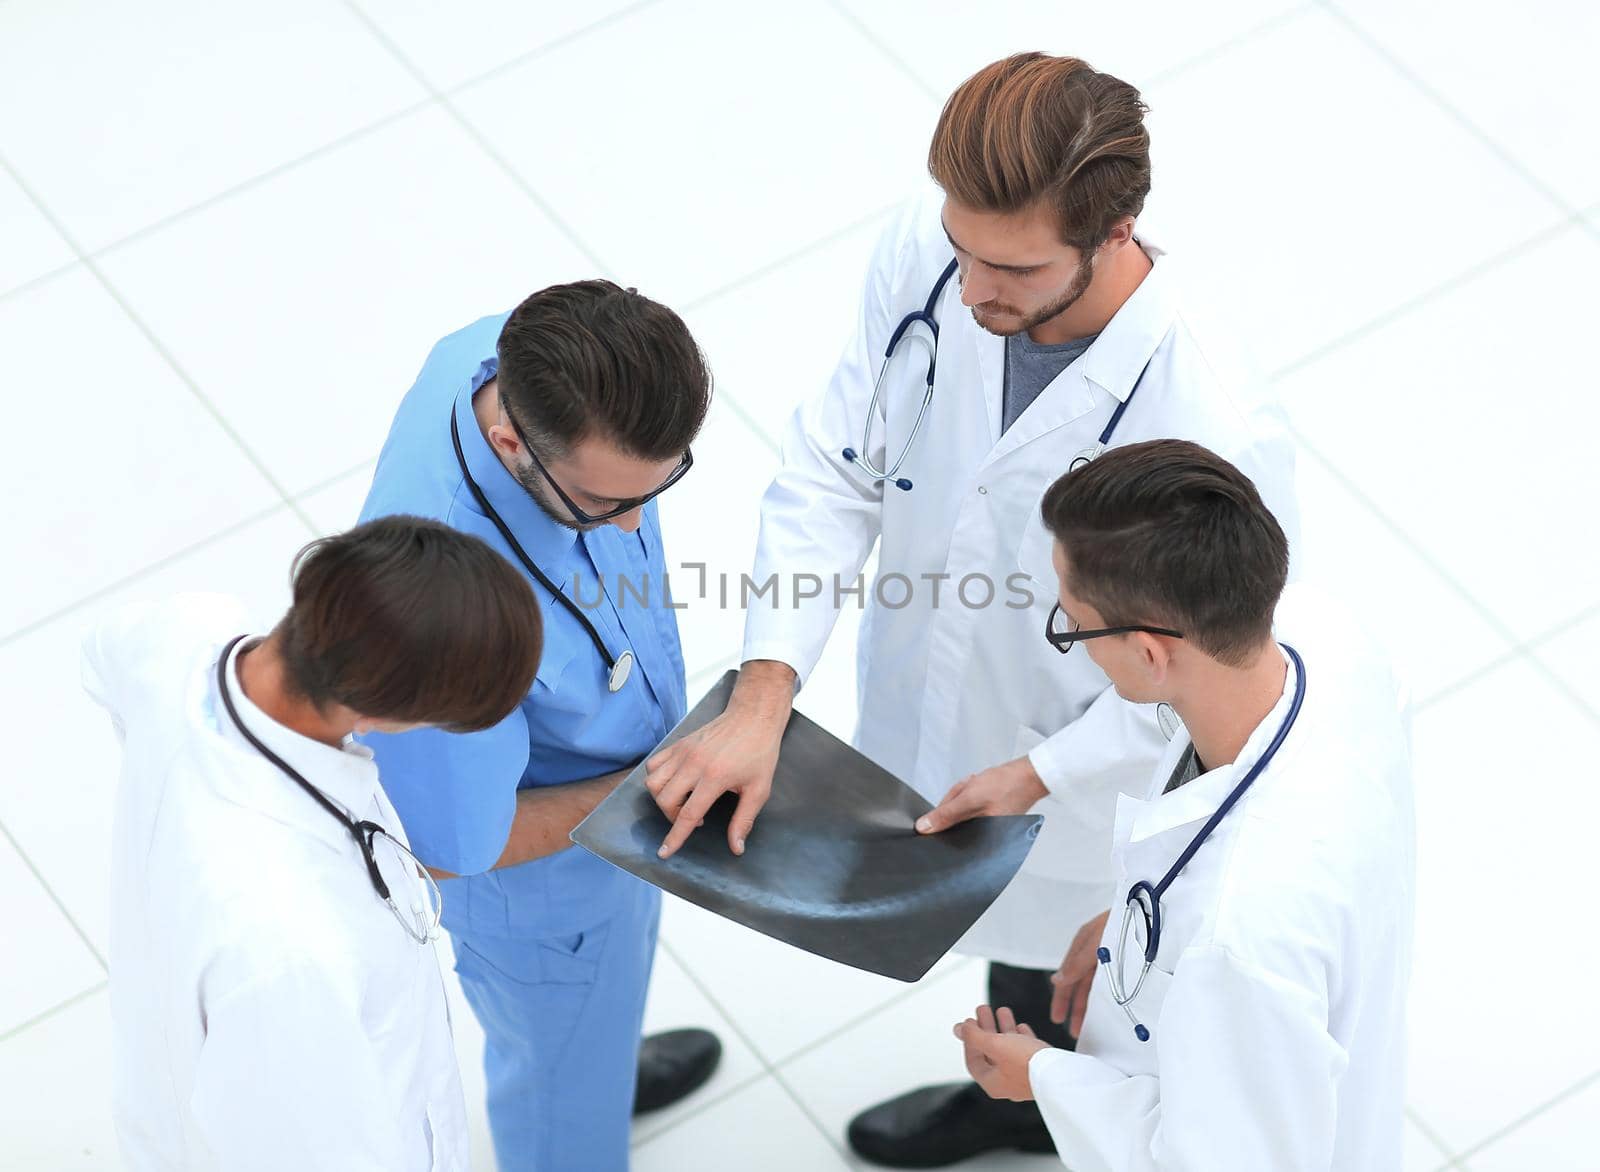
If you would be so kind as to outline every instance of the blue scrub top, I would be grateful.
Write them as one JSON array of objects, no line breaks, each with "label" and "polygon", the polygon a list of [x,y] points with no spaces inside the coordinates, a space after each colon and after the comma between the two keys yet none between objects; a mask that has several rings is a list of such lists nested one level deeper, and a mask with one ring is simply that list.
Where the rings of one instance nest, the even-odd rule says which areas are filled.
[{"label": "blue scrub top", "polygon": [[686,713],[685,674],[674,610],[666,604],[666,570],[656,505],[647,505],[637,534],[608,525],[581,534],[550,519],[507,471],[480,432],[471,397],[497,371],[496,344],[506,313],[478,321],[438,342],[400,406],[380,456],[361,520],[404,513],[435,519],[485,540],[526,575],[519,560],[475,502],[456,461],[448,424],[454,411],[468,468],[484,493],[541,571],[581,605],[615,659],[631,648],[637,661],[621,690],[610,693],[606,665],[578,620],[535,581],[544,624],[544,654],[532,689],[516,711],[494,728],[464,735],[431,730],[363,738],[375,752],[383,785],[400,816],[415,853],[423,862],[464,877],[444,883],[445,923],[451,931],[513,937],[569,935],[607,919],[634,878],[578,847],[525,864],[489,872],[507,843],[518,790],[594,777],[634,763],[653,749]]}]

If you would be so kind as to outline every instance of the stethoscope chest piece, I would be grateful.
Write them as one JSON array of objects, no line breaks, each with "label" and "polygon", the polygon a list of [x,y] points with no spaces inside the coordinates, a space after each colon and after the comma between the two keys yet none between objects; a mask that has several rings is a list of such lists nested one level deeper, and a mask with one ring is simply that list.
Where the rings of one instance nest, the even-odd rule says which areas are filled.
[{"label": "stethoscope chest piece", "polygon": [[635,658],[632,650],[624,650],[616,660],[609,674],[608,689],[612,694],[620,691],[632,674]]}]

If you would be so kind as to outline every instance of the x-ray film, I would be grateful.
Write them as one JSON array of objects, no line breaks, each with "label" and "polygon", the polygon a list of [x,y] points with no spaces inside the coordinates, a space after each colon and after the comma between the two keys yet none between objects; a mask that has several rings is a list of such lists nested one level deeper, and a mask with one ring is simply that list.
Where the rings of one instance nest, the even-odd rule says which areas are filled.
[{"label": "x-ray film", "polygon": [[[624,870],[712,912],[807,951],[862,969],[906,981],[917,981],[956,942],[999,895],[1022,864],[1044,820],[1036,815],[977,818],[936,835],[918,835],[913,822],[932,807],[917,792],[797,712],[784,733],[771,797],[748,839],[744,856],[733,856],[727,844],[727,825],[736,803],[731,794],[720,800],[684,846],[667,861],[655,853],[671,825],[646,788],[642,764],[572,832],[572,840]],[[705,724],[725,709],[738,673],[730,670],[662,743],[667,745]]]}]

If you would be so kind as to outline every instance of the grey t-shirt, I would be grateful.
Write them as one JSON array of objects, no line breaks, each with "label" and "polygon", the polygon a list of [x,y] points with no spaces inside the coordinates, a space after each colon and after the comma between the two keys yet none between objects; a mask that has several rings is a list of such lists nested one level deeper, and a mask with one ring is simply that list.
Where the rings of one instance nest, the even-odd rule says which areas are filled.
[{"label": "grey t-shirt", "polygon": [[1034,343],[1025,332],[1005,338],[1005,369],[1002,411],[1002,432],[1006,431],[1047,386],[1069,365],[1087,350],[1098,334],[1064,343],[1045,345]]},{"label": "grey t-shirt", "polygon": [[1163,794],[1169,793],[1202,775],[1203,769],[1192,742],[1184,752],[1163,790]]}]

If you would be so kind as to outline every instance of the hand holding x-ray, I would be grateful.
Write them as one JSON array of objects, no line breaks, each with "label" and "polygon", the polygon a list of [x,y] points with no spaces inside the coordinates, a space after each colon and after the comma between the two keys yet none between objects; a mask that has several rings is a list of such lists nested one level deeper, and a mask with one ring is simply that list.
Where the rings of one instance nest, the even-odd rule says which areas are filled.
[{"label": "hand holding x-ray", "polygon": [[[918,834],[914,823],[932,807],[911,788],[800,714],[791,714],[783,733],[772,791],[743,856],[730,854],[722,839],[738,815],[739,797],[728,793],[704,809],[704,832],[687,837],[678,853],[662,859],[658,849],[669,822],[646,784],[646,767],[640,766],[573,833],[572,840],[631,873],[713,912],[806,950],[866,970],[908,981],[918,979],[959,939],[1006,887],[1030,850],[1043,819],[1035,815],[977,818],[937,835]],[[738,673],[729,672],[670,734],[668,745],[707,725],[726,709]]]}]

